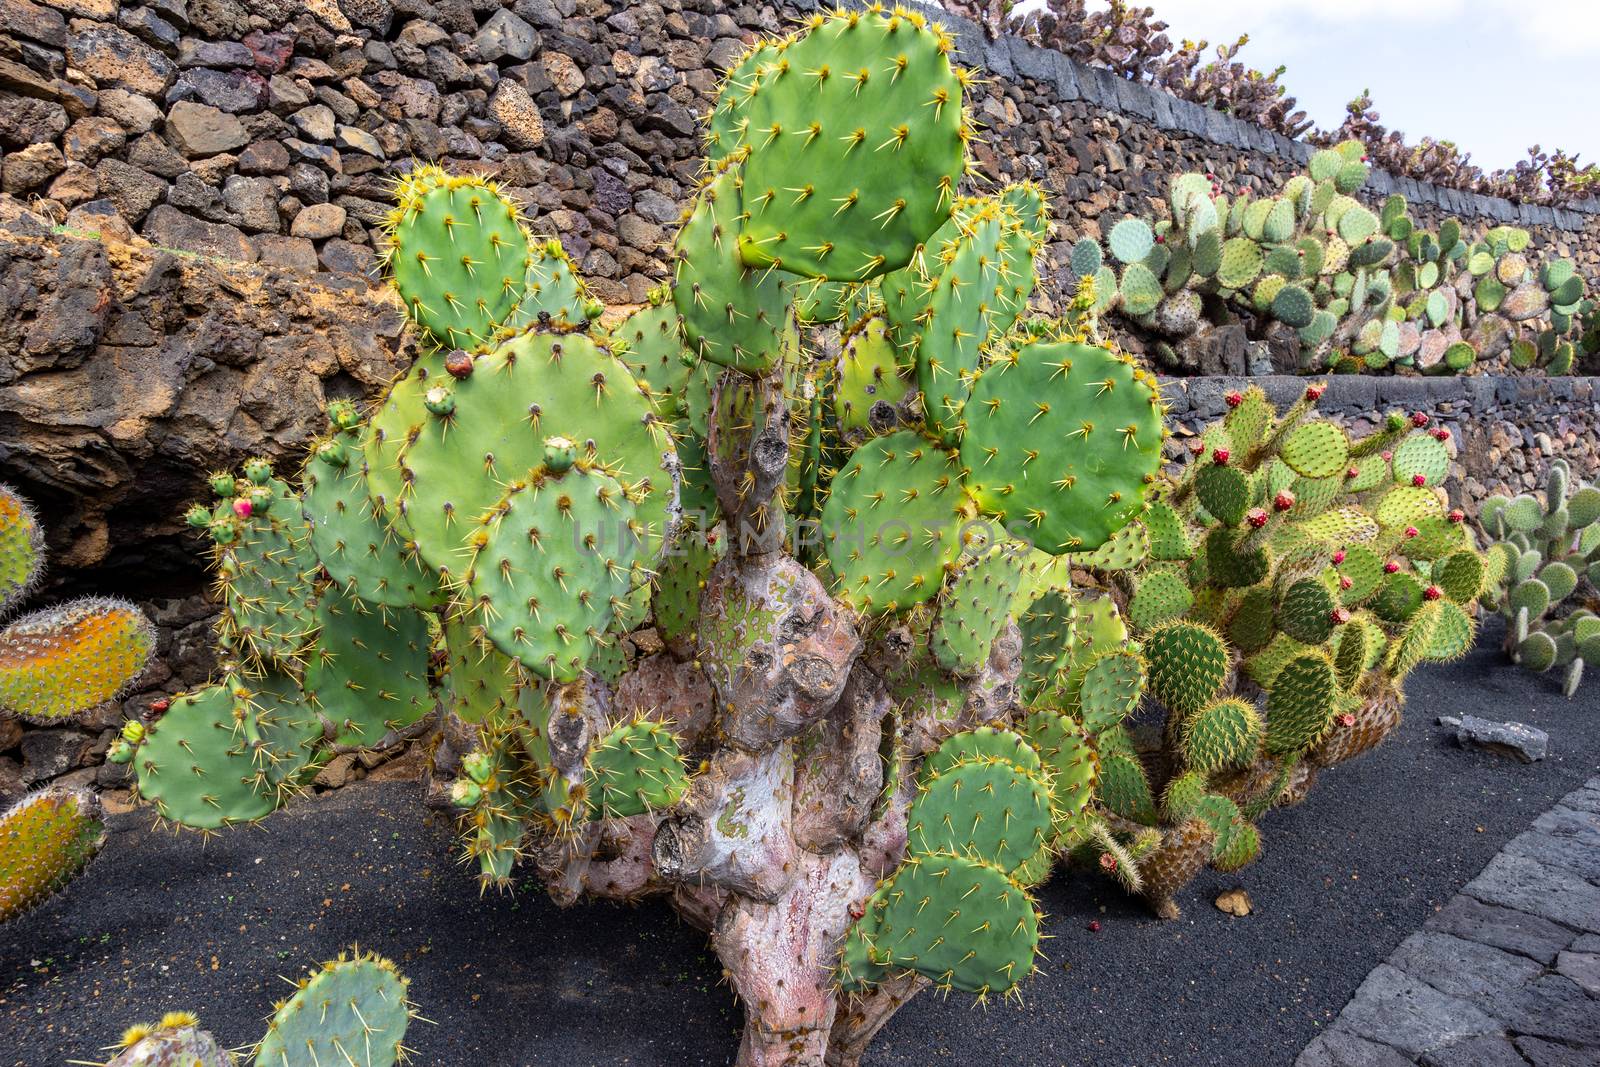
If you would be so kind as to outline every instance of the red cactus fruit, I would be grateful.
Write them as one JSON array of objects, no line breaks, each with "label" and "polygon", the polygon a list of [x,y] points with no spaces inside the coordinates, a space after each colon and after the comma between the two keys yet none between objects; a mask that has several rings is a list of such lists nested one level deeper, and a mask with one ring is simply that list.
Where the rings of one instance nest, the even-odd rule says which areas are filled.
[{"label": "red cactus fruit", "polygon": [[1412,477],[1412,484],[1417,487],[1422,487],[1426,485],[1427,479],[1422,473],[1415,473]]},{"label": "red cactus fruit", "polygon": [[1230,455],[1229,449],[1216,449],[1213,453],[1213,458],[1217,465],[1222,466],[1227,465]]},{"label": "red cactus fruit", "polygon": [[1411,420],[1413,426],[1420,429],[1428,425],[1430,420],[1428,415],[1423,412],[1420,411],[1412,413]]},{"label": "red cactus fruit", "polygon": [[1255,508],[1246,513],[1246,521],[1253,527],[1258,529],[1263,527],[1267,524],[1269,516],[1265,510],[1260,508]]},{"label": "red cactus fruit", "polygon": [[472,357],[466,351],[457,349],[453,351],[445,358],[445,370],[453,377],[457,379],[464,379],[470,376],[473,371]]},{"label": "red cactus fruit", "polygon": [[250,517],[253,511],[253,506],[249,499],[240,496],[233,501],[232,507],[236,515],[242,518],[246,518]]},{"label": "red cactus fruit", "polygon": [[1225,402],[1231,408],[1236,408],[1243,402],[1243,394],[1237,391],[1233,391],[1225,394]]},{"label": "red cactus fruit", "polygon": [[1433,601],[1440,599],[1443,595],[1442,589],[1435,585],[1430,585],[1424,591],[1424,596],[1426,600]]},{"label": "red cactus fruit", "polygon": [[1384,567],[1385,573],[1392,574],[1396,573],[1401,569],[1400,565],[1397,561],[1391,560],[1385,563]]},{"label": "red cactus fruit", "polygon": [[1344,550],[1338,550],[1332,555],[1331,560],[1334,565],[1339,565],[1343,563],[1346,558],[1346,554]]},{"label": "red cactus fruit", "polygon": [[1287,511],[1293,507],[1296,501],[1294,496],[1289,490],[1281,490],[1275,495],[1273,503],[1274,509],[1278,511]]}]

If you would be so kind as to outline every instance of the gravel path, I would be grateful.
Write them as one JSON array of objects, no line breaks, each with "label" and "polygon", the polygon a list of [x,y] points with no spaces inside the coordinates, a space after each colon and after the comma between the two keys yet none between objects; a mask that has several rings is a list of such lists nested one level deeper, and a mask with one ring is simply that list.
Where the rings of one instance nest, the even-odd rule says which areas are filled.
[{"label": "gravel path", "polygon": [[[125,816],[100,862],[66,896],[0,932],[0,1067],[51,1067],[97,1055],[126,1025],[180,1006],[197,1010],[222,1041],[239,1046],[257,1039],[286,976],[354,941],[392,956],[413,979],[411,994],[434,1025],[415,1025],[408,1039],[423,1067],[585,1067],[725,1065],[736,1043],[740,1013],[701,937],[658,903],[555,909],[533,885],[481,900],[444,823],[423,810],[411,783],[363,783],[273,817],[262,830],[232,832],[208,843],[151,832],[143,815]],[[922,1067],[935,1063],[1116,1067],[1287,1067],[1336,1017],[1372,969],[1446,905],[1509,841],[1600,770],[1600,725],[1593,686],[1569,703],[1548,680],[1505,667],[1489,635],[1466,662],[1417,672],[1404,726],[1376,752],[1325,776],[1306,804],[1268,816],[1263,860],[1236,875],[1206,874],[1188,891],[1183,919],[1161,923],[1105,883],[1060,876],[1042,891],[1048,954],[1023,1003],[974,1008],[964,997],[921,997],[892,1021],[867,1061],[873,1067]],[[1453,746],[1433,718],[1466,712],[1529,722],[1552,732],[1551,758],[1531,767]],[[1235,919],[1210,906],[1219,890],[1243,885],[1256,903],[1253,915]]]}]

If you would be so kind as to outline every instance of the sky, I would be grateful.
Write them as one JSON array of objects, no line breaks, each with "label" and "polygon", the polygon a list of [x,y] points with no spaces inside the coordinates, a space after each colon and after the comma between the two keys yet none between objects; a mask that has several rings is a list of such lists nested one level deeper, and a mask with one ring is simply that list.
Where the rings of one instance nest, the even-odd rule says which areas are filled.
[{"label": "sky", "polygon": [[1209,40],[1212,48],[1248,32],[1251,40],[1238,57],[1248,65],[1269,72],[1281,63],[1289,67],[1282,80],[1319,127],[1338,126],[1346,102],[1368,87],[1385,128],[1404,130],[1410,144],[1423,135],[1452,140],[1486,170],[1512,165],[1536,142],[1548,151],[1558,147],[1600,163],[1600,0],[1133,0],[1153,7],[1175,43],[1185,38]]}]

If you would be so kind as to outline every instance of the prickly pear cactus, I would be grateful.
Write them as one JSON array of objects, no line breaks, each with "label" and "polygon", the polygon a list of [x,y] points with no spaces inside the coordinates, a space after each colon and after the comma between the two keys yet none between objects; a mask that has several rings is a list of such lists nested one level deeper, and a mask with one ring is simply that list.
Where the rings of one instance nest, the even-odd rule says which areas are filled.
[{"label": "prickly pear cactus", "polygon": [[1572,374],[1592,301],[1571,260],[1553,259],[1539,265],[1528,255],[1529,233],[1513,227],[1495,227],[1472,239],[1453,218],[1433,233],[1412,220],[1404,196],[1391,194],[1376,211],[1356,199],[1370,175],[1362,143],[1349,141],[1314,153],[1305,173],[1292,176],[1273,194],[1256,196],[1248,186],[1226,190],[1212,174],[1186,173],[1171,179],[1168,197],[1171,217],[1156,221],[1127,216],[1110,227],[1104,247],[1084,237],[1072,247],[1072,270],[1095,281],[1100,310],[1114,309],[1157,340],[1156,353],[1170,362],[1183,363],[1174,345],[1210,327],[1206,312],[1229,304],[1262,334],[1270,323],[1288,328],[1299,342],[1302,371],[1379,372],[1399,367],[1433,375],[1465,372],[1480,363],[1519,370],[1537,366],[1552,374]]},{"label": "prickly pear cactus", "polygon": [[97,796],[85,790],[54,787],[26,796],[0,815],[0,922],[8,921],[37,906],[77,876],[96,855],[106,840],[105,819]]},{"label": "prickly pear cactus", "polygon": [[[1600,593],[1600,483],[1580,484],[1565,460],[1557,459],[1550,464],[1543,501],[1535,495],[1493,496],[1483,502],[1478,519],[1486,534],[1493,539],[1480,580],[1485,586],[1485,598],[1507,621],[1506,650],[1515,663],[1538,672],[1562,669],[1564,691],[1570,699],[1581,684],[1585,666],[1600,664],[1600,617],[1594,612]],[[1474,576],[1461,574],[1457,580],[1468,581]]]},{"label": "prickly pear cactus", "polygon": [[189,1011],[170,1012],[156,1023],[130,1026],[115,1045],[118,1051],[105,1067],[236,1067],[237,1059],[231,1052],[221,1046],[210,1033],[200,1029],[199,1019]]},{"label": "prickly pear cactus", "polygon": [[[1084,287],[1056,319],[1027,310],[1051,222],[1042,190],[1024,183],[973,196],[962,184],[972,126],[950,36],[915,11],[876,9],[817,14],[791,36],[761,43],[732,68],[710,122],[710,164],[673,244],[672,280],[609,330],[572,315],[510,313],[515,273],[484,268],[490,257],[540,246],[506,231],[518,212],[486,185],[426,175],[402,187],[390,268],[415,321],[438,343],[361,416],[339,407],[299,490],[247,470],[248,494],[304,522],[283,534],[269,589],[240,598],[241,624],[224,629],[239,679],[154,723],[131,754],[150,798],[172,819],[204,827],[257,819],[284,799],[330,747],[434,728],[435,769],[460,813],[466,854],[490,887],[537,875],[557,902],[666,894],[706,930],[747,1012],[739,1064],[856,1064],[886,1017],[921,987],[1011,997],[1034,968],[1041,922],[1033,892],[1061,861],[1083,859],[1127,885],[1177,888],[1199,862],[1241,866],[1254,856],[1260,790],[1229,790],[1226,775],[1308,755],[1365,684],[1324,691],[1341,663],[1366,678],[1368,648],[1337,658],[1330,613],[1298,579],[1338,584],[1317,544],[1378,542],[1411,523],[1437,560],[1457,527],[1432,522],[1438,456],[1424,448],[1397,465],[1427,484],[1395,486],[1389,459],[1256,398],[1238,425],[1238,468],[1205,495],[1162,481],[1163,405],[1150,370],[1097,340],[1095,287]],[[1127,723],[1149,685],[1183,710],[1171,731],[1197,767],[1168,790]],[[1229,645],[1232,609],[1247,602],[1261,632],[1250,650],[1284,670],[1269,707],[1244,688]],[[1373,588],[1375,658],[1402,628],[1411,586]],[[228,558],[264,536],[233,511],[196,513]],[[476,273],[437,271],[441,212]],[[1345,466],[1355,464],[1379,518],[1341,506]],[[273,712],[238,696],[254,671],[282,681]],[[1278,491],[1303,496],[1293,524],[1253,517]],[[1131,257],[1155,235],[1123,227],[1115,254]],[[1298,647],[1324,671],[1284,667]],[[438,705],[407,726],[428,686]]]}]

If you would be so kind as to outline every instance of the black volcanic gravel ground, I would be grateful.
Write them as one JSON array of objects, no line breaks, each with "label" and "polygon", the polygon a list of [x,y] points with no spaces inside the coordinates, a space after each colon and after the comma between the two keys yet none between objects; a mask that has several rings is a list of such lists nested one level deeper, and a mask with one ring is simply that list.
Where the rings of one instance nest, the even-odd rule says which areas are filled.
[{"label": "black volcanic gravel ground", "polygon": [[[412,979],[412,996],[434,1025],[416,1024],[407,1039],[424,1067],[726,1065],[736,1045],[740,1014],[702,937],[658,902],[631,909],[602,903],[558,911],[534,885],[481,900],[443,822],[423,811],[414,784],[355,785],[209,843],[149,831],[144,814],[123,817],[102,859],[65,896],[0,932],[0,1067],[57,1067],[71,1059],[99,1059],[124,1026],[179,1007],[195,1010],[223,1042],[243,1046],[257,1039],[286,976],[354,941],[393,957]],[[1054,1067],[1283,1066],[1340,1010],[1368,970],[1484,866],[1504,842],[1600,767],[1600,681],[1566,701],[1553,679],[1515,671],[1499,656],[1493,624],[1465,662],[1417,671],[1403,727],[1377,751],[1324,777],[1306,804],[1267,817],[1263,860],[1234,876],[1208,872],[1188,891],[1183,919],[1161,923],[1105,883],[1060,875],[1043,891],[1048,957],[1020,1005],[923,996],[893,1019],[867,1059],[871,1067],[951,1064]],[[1464,712],[1527,722],[1551,731],[1553,755],[1532,767],[1453,746],[1434,718]],[[1254,915],[1231,918],[1210,905],[1219,890],[1243,885],[1255,901]]]}]

